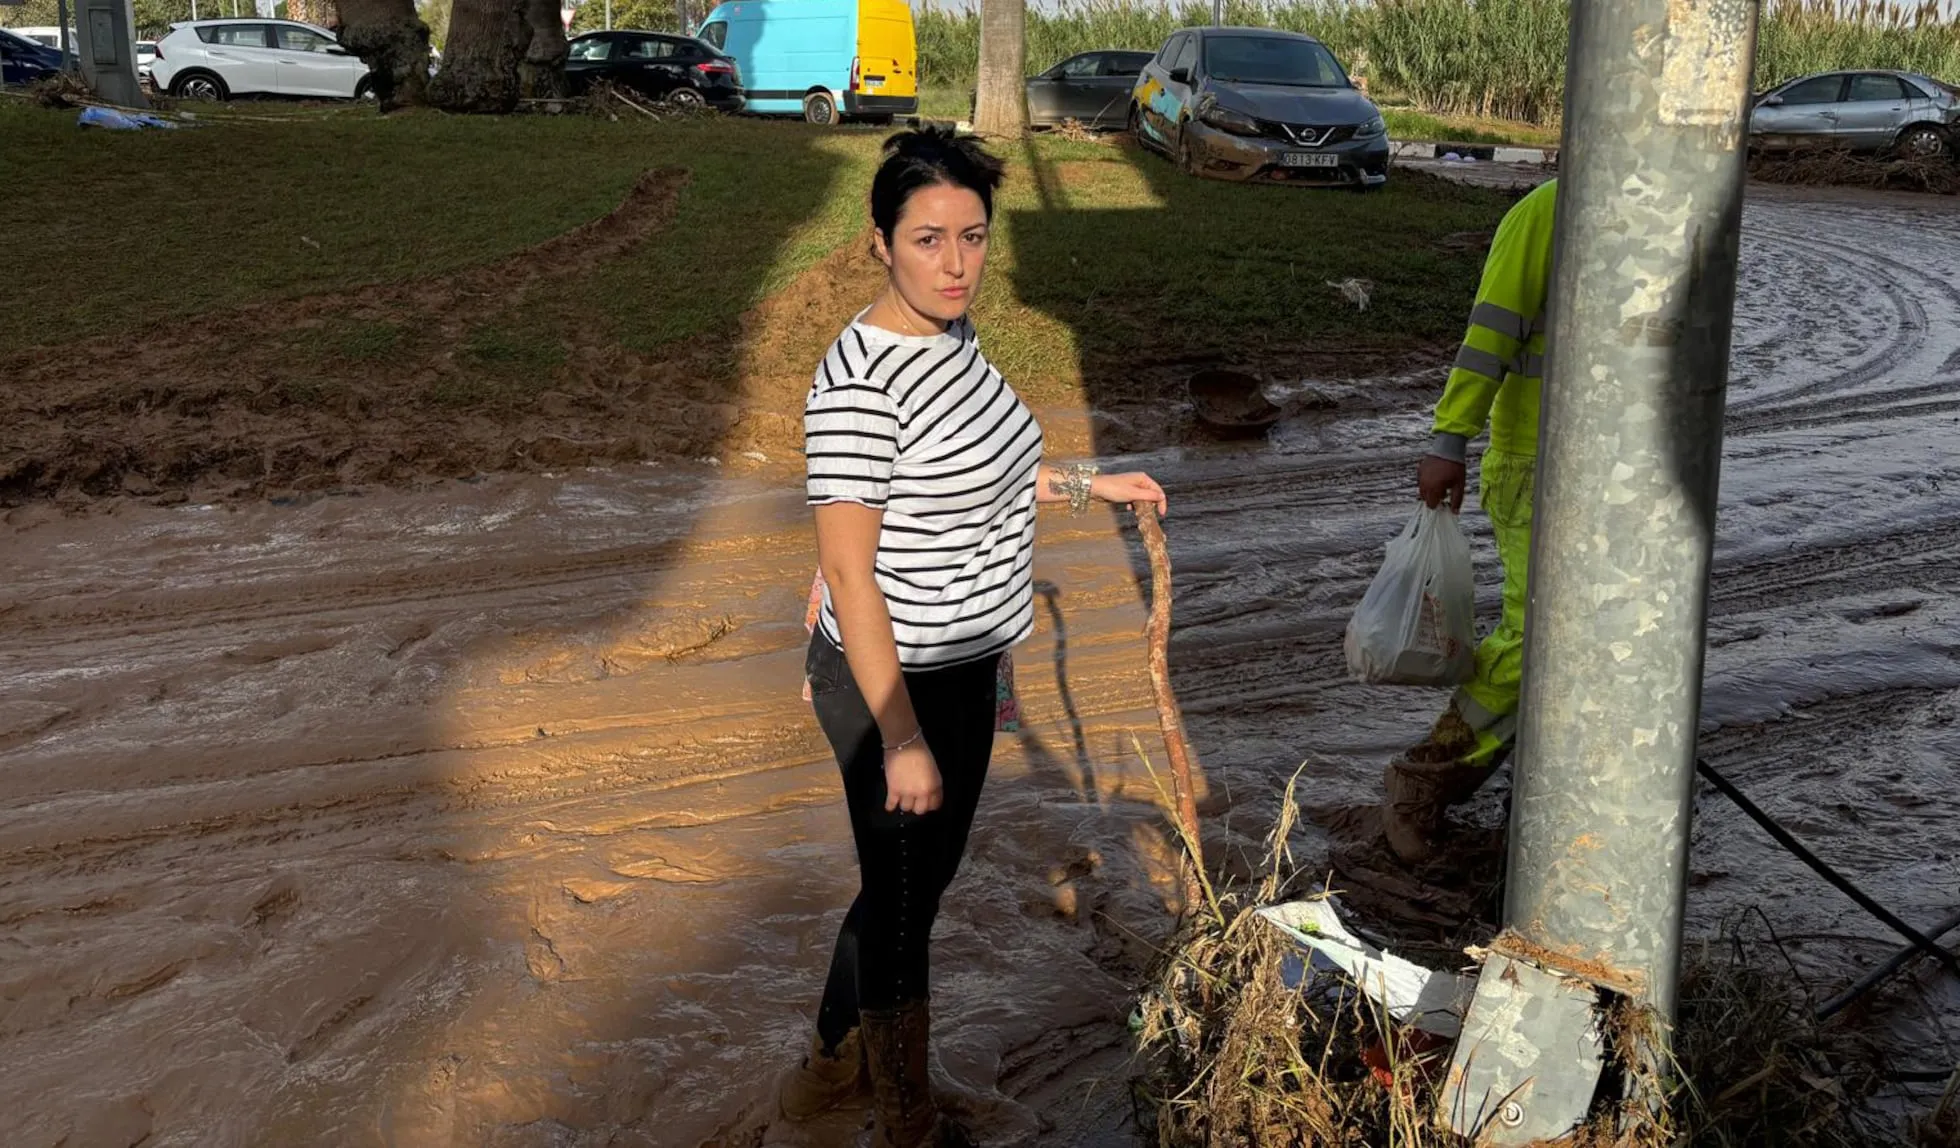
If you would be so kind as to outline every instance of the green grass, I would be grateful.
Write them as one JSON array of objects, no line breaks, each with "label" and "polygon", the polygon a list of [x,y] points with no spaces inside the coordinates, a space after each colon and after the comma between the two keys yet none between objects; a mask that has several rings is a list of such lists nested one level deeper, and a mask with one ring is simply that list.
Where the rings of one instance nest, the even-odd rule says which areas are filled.
[{"label": "green grass", "polygon": [[1504,145],[1545,148],[1559,146],[1559,132],[1555,129],[1522,122],[1463,116],[1432,114],[1411,109],[1390,107],[1382,110],[1394,140],[1409,141]]},{"label": "green grass", "polygon": [[[295,403],[334,406],[357,390],[376,403],[375,378],[437,357],[458,367],[403,398],[445,408],[508,409],[562,386],[609,389],[574,349],[622,347],[653,363],[681,355],[684,378],[732,379],[754,360],[737,320],[816,263],[865,235],[864,197],[884,133],[731,120],[612,124],[594,117],[254,116],[235,108],[201,130],[124,136],[76,132],[69,114],[0,106],[0,130],[13,142],[10,193],[0,204],[0,224],[64,253],[61,271],[33,290],[0,297],[0,353],[161,326],[173,332],[237,305],[435,275],[504,257],[613,210],[640,172],[661,166],[687,169],[672,218],[627,250],[516,297],[482,300],[454,344],[413,314],[332,313],[310,325],[265,332],[275,389]],[[1379,195],[1201,182],[1130,146],[1041,138],[1006,148],[1010,177],[998,201],[996,244],[979,316],[1001,367],[1043,397],[1058,398],[1147,354],[1168,358],[1213,352],[1255,357],[1310,346],[1400,346],[1455,336],[1474,288],[1481,256],[1434,240],[1495,225],[1504,197],[1402,177]],[[876,285],[859,271],[813,293],[821,318],[772,335],[777,373],[800,372]],[[1373,307],[1357,313],[1327,283],[1353,277],[1376,283]]]},{"label": "green grass", "polygon": [[579,116],[483,118],[419,114],[384,118],[354,109],[324,116],[244,104],[206,113],[207,125],[193,130],[132,134],[77,131],[72,113],[57,113],[0,102],[9,194],[0,198],[0,227],[61,254],[60,267],[29,291],[0,294],[0,352],[169,322],[237,305],[435,275],[490,261],[550,238],[614,209],[641,172],[664,166],[691,172],[675,223],[653,244],[582,279],[561,299],[634,346],[651,346],[706,331],[745,310],[858,228],[858,199],[877,150],[876,133],[819,133],[799,125],[705,120],[658,127]]},{"label": "green grass", "polygon": [[[1285,357],[1301,349],[1403,346],[1457,336],[1480,269],[1481,253],[1452,250],[1435,242],[1445,234],[1492,228],[1508,203],[1503,197],[1411,177],[1392,181],[1385,191],[1368,195],[1277,186],[1246,186],[1194,179],[1132,146],[1077,144],[1043,136],[1015,149],[1012,176],[1001,197],[988,291],[975,311],[993,359],[1020,384],[1055,393],[1075,385],[1077,371],[1088,381],[1145,366],[1153,358],[1172,359],[1210,353],[1250,362]],[[1374,282],[1370,310],[1358,311],[1330,285],[1349,278]]]},{"label": "green grass", "polygon": [[[1555,123],[1562,105],[1570,0],[1229,0],[1227,23],[1288,28],[1317,35],[1377,93],[1395,93],[1427,112]],[[1758,90],[1805,73],[1843,68],[1898,68],[1926,73],[1949,82],[1960,81],[1960,17],[1942,16],[1938,4],[1871,0],[1766,0],[1756,77]],[[1056,7],[1030,7],[1027,17],[1028,68],[1035,73],[1076,52],[1099,48],[1157,49],[1174,28],[1210,23],[1209,5],[1152,3],[1148,0],[1063,0]],[[922,9],[918,21],[922,77],[932,84],[971,87],[977,64],[979,16],[971,6]]]},{"label": "green grass", "polygon": [[938,120],[965,121],[969,119],[971,108],[972,87],[947,84],[931,84],[921,88],[919,95],[919,114],[926,118]]},{"label": "green grass", "polygon": [[303,331],[293,341],[296,348],[309,357],[348,363],[379,363],[390,359],[403,345],[408,332],[403,324],[387,321],[336,319],[320,327]]}]

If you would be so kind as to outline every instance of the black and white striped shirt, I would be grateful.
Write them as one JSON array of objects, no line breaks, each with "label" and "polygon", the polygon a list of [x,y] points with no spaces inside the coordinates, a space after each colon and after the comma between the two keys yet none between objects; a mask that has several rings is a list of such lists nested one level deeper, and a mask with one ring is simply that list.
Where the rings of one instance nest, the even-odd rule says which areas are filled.
[{"label": "black and white striped shirt", "polygon": [[[808,503],[849,501],[884,510],[874,577],[886,596],[901,665],[912,670],[947,666],[991,655],[1023,639],[1033,627],[1032,570],[1037,469],[1043,447],[1041,432],[1030,412],[982,354],[971,321],[963,318],[939,336],[907,337],[869,325],[858,318],[834,343],[817,370],[805,411]],[[843,644],[827,587],[818,623],[830,641]]]}]

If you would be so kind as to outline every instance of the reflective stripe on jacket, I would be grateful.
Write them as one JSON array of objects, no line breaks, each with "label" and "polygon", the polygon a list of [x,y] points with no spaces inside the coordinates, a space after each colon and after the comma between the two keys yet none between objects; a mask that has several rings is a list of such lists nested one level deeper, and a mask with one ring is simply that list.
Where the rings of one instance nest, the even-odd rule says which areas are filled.
[{"label": "reflective stripe on jacket", "polygon": [[1433,454],[1462,460],[1466,443],[1490,428],[1490,449],[1526,456],[1536,456],[1546,327],[1544,316],[1550,285],[1557,180],[1550,181],[1530,193],[1507,213],[1494,235],[1467,331],[1435,413]]}]

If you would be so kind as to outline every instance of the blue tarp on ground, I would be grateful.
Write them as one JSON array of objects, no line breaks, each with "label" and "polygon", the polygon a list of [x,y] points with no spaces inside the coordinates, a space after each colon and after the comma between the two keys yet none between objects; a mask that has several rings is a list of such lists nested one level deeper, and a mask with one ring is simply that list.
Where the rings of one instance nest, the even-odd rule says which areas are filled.
[{"label": "blue tarp on ground", "polygon": [[116,130],[141,130],[147,128],[176,129],[183,125],[159,116],[143,113],[127,113],[111,108],[91,106],[82,109],[77,123],[84,127],[93,126]]}]

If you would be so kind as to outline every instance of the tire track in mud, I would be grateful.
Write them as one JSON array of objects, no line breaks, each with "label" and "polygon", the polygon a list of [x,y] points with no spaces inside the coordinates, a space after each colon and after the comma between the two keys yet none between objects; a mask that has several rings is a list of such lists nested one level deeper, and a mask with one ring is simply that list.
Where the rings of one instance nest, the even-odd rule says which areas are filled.
[{"label": "tire track in mud", "polygon": [[[1903,258],[1884,255],[1884,241],[1858,245],[1821,237],[1824,227],[1802,229],[1775,216],[1815,216],[1815,208],[1753,209],[1746,224],[1748,241],[1760,245],[1759,260],[1810,263],[1823,270],[1817,275],[1785,275],[1774,281],[1784,294],[1778,302],[1786,323],[1800,323],[1803,335],[1833,321],[1832,308],[1818,308],[1811,293],[1802,289],[1811,281],[1851,267],[1866,288],[1881,294],[1893,317],[1893,336],[1870,356],[1842,369],[1812,361],[1811,371],[1823,370],[1822,376],[1730,402],[1731,415],[1756,416],[1731,425],[1742,434],[1756,429],[1755,417],[1777,426],[1768,411],[1783,412],[1794,400],[1852,390],[1896,373],[1927,350],[1937,334],[1951,344],[1951,332],[1960,327],[1960,292],[1950,281],[1954,268],[1925,268]],[[1797,366],[1783,350],[1790,337],[1781,334],[1765,343],[1737,347],[1737,359],[1782,358],[1784,367]],[[1909,386],[1842,397],[1835,402],[1869,404],[1933,393]],[[1951,374],[1958,347],[1946,346],[1938,361],[1925,363],[1925,375]],[[1848,213],[1833,215],[1830,233],[1843,233]],[[1924,259],[1939,253],[1935,246],[1912,248]],[[1874,222],[1850,216],[1856,227],[1877,229]],[[1952,385],[1940,383],[1938,394],[1952,391]],[[1927,218],[1919,217],[1911,225],[1922,226]]]}]

